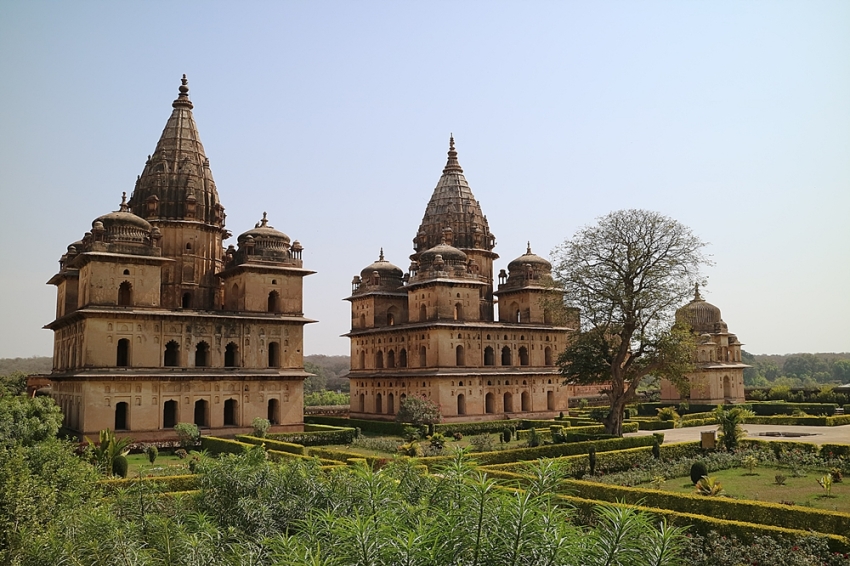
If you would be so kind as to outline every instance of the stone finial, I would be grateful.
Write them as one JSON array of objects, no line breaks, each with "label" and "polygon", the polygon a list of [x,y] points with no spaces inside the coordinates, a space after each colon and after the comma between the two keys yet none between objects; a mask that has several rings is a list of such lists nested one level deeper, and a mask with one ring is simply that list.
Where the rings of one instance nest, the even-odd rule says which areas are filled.
[{"label": "stone finial", "polygon": [[530,245],[530,241],[528,241],[527,244],[527,250],[526,255],[528,255],[532,254],[532,250]]},{"label": "stone finial", "polygon": [[127,197],[126,192],[122,192],[122,199],[119,208],[120,212],[129,212],[130,210],[129,206],[127,203]]},{"label": "stone finial", "polygon": [[181,80],[181,84],[178,90],[179,90],[178,98],[172,103],[173,108],[179,108],[181,107],[191,109],[193,108],[193,104],[189,99],[188,94],[189,90],[187,77],[184,73]]},{"label": "stone finial", "polygon": [[455,144],[453,134],[450,134],[450,142],[448,154],[448,160],[443,172],[444,174],[448,172],[457,172],[462,173],[463,171],[458,161],[457,156],[457,152],[455,148]]},{"label": "stone finial", "polygon": [[267,227],[268,223],[267,217],[267,213],[265,212],[263,212],[262,218],[260,222],[260,227]]},{"label": "stone finial", "polygon": [[703,299],[700,294],[699,289],[699,283],[695,283],[695,290],[694,301],[702,301]]},{"label": "stone finial", "polygon": [[383,248],[381,246],[379,256],[379,260],[377,261],[385,261],[384,256]]}]

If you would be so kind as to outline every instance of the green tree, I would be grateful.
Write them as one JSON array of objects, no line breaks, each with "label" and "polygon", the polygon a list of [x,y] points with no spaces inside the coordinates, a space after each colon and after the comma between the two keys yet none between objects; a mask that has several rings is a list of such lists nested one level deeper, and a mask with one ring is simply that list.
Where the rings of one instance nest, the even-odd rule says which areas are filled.
[{"label": "green tree", "polygon": [[646,376],[652,375],[670,380],[683,391],[687,389],[685,374],[692,368],[693,340],[690,330],[673,324],[675,310],[687,302],[700,279],[700,267],[710,262],[702,254],[704,243],[682,224],[658,213],[644,210],[621,210],[600,218],[596,224],[582,229],[555,250],[555,277],[564,289],[567,305],[581,309],[582,329],[559,357],[558,362],[566,383],[583,384],[606,384],[610,410],[604,422],[608,433],[621,435],[624,406],[634,399],[637,388]]},{"label": "green tree", "polygon": [[23,394],[26,390],[27,374],[19,371],[15,371],[10,374],[0,376],[0,396],[10,395],[15,396]]},{"label": "green tree", "polygon": [[31,398],[22,395],[14,396],[0,396],[0,446],[10,446],[16,444],[30,446],[34,444],[56,436],[62,424],[63,418],[61,410],[51,398],[42,396]]},{"label": "green tree", "polygon": [[396,422],[409,423],[418,426],[439,423],[442,418],[439,405],[423,397],[413,396],[408,396],[401,402],[396,417]]},{"label": "green tree", "polygon": [[752,411],[738,407],[730,409],[725,409],[719,405],[714,412],[718,425],[719,436],[717,440],[728,450],[733,450],[737,447],[740,440],[746,436],[746,431],[742,428],[746,418],[754,414]]},{"label": "green tree", "polygon": [[832,365],[832,374],[834,379],[842,383],[846,383],[850,382],[850,360],[845,359],[841,359],[835,361]]}]

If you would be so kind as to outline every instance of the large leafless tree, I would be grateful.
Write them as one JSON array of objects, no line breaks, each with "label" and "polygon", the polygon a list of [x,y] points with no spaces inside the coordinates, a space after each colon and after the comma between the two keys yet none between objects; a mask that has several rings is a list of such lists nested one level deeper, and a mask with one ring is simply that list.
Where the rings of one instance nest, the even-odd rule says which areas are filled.
[{"label": "large leafless tree", "polygon": [[608,433],[621,435],[624,407],[635,398],[638,385],[648,374],[669,379],[684,390],[687,386],[684,374],[690,370],[694,345],[689,329],[675,324],[675,310],[687,302],[696,283],[703,283],[700,268],[710,262],[702,252],[706,244],[681,223],[656,212],[632,209],[616,211],[598,219],[597,224],[583,228],[553,251],[555,276],[564,289],[567,305],[581,309],[582,328],[558,359],[565,382],[576,384],[606,384],[611,408],[604,422]]}]

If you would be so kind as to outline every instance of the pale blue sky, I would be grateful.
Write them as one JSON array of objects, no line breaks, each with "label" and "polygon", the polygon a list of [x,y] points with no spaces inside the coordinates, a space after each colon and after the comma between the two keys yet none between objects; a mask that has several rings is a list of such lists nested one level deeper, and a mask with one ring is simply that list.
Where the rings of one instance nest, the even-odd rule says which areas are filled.
[{"label": "pale blue sky", "polygon": [[714,260],[705,294],[751,353],[850,350],[850,2],[364,2],[48,2],[0,1],[0,232],[6,251],[0,272],[0,357],[52,354],[52,334],[40,327],[54,318],[55,288],[46,285],[67,245],[82,236],[96,216],[117,209],[122,191],[130,192],[169,115],[181,74],[187,73],[199,129],[233,234],[252,228],[265,209],[273,225],[303,243],[305,266],[319,272],[305,281],[305,315],[321,321],[307,328],[305,353],[348,353],[349,304],[350,278],[375,259],[382,245],[389,260],[406,270],[412,240],[445,161],[449,132],[454,132],[462,166],[497,238],[498,270],[524,251],[526,239],[541,256],[595,218],[620,207],[657,210],[686,224],[707,242]]}]

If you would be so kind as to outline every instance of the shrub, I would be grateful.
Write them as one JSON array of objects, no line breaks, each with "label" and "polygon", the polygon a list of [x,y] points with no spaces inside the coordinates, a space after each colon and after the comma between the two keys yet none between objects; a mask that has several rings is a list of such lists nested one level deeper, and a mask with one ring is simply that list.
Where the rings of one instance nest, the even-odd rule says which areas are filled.
[{"label": "shrub", "polygon": [[489,434],[480,434],[470,437],[469,440],[470,444],[475,452],[489,452],[495,449],[495,441],[493,435]]},{"label": "shrub", "polygon": [[505,428],[502,432],[502,438],[503,442],[508,443],[512,440],[512,436],[511,432],[509,428]]},{"label": "shrub", "polygon": [[720,406],[714,411],[720,429],[719,442],[728,450],[732,450],[737,447],[738,443],[746,434],[743,429],[742,425],[746,418],[753,415],[752,411],[742,408],[737,407],[727,410]]},{"label": "shrub", "polygon": [[679,414],[672,405],[667,407],[657,409],[657,415],[659,420],[664,421],[671,421],[675,422],[681,418]]},{"label": "shrub", "polygon": [[660,459],[660,445],[658,441],[657,440],[653,443],[652,448],[652,452],[653,458],[657,460]]},{"label": "shrub", "polygon": [[305,416],[305,423],[314,424],[320,424],[346,428],[357,427],[363,431],[383,435],[404,436],[405,424],[396,422],[358,419],[351,419],[343,417],[315,416]]},{"label": "shrub", "polygon": [[720,496],[726,494],[719,481],[712,477],[704,476],[696,483],[696,493],[706,496]]},{"label": "shrub", "polygon": [[452,436],[455,441],[459,441],[463,439],[463,434],[460,432],[455,432]]},{"label": "shrub", "polygon": [[694,463],[691,467],[690,472],[690,478],[693,484],[696,485],[702,477],[707,476],[708,472],[707,467],[704,462],[699,461]]},{"label": "shrub", "polygon": [[531,428],[528,440],[528,448],[534,448],[540,446],[541,442],[542,442],[540,436],[537,432],[535,428]]},{"label": "shrub", "polygon": [[200,440],[200,432],[196,424],[182,422],[176,425],[174,429],[178,437],[178,441],[183,449],[188,450],[197,446]]},{"label": "shrub", "polygon": [[253,436],[260,438],[264,438],[266,434],[271,426],[270,420],[259,417],[255,417],[252,422]]},{"label": "shrub", "polygon": [[432,425],[440,422],[442,418],[440,406],[427,398],[410,395],[403,400],[396,415],[396,421],[400,423],[411,423],[416,426],[423,425]]},{"label": "shrub", "polygon": [[201,438],[201,448],[204,450],[214,454],[219,453],[230,453],[239,454],[245,452],[251,448],[251,444],[234,440],[227,439],[209,436],[205,436]]},{"label": "shrub", "polygon": [[588,451],[588,456],[590,475],[595,475],[597,459],[596,458],[596,450],[595,446],[591,445]]},{"label": "shrub", "polygon": [[604,407],[595,407],[590,410],[589,415],[591,419],[597,422],[602,422],[607,416],[609,412],[610,412],[608,408]]},{"label": "shrub", "polygon": [[113,475],[123,478],[126,478],[128,473],[129,465],[128,461],[125,455],[119,454],[112,460],[112,467],[111,471]]},{"label": "shrub", "polygon": [[357,436],[356,429],[352,428],[348,428],[334,427],[327,430],[308,432],[276,433],[266,435],[267,438],[292,444],[298,444],[304,446],[337,445],[350,444]]},{"label": "shrub", "polygon": [[145,450],[145,454],[147,455],[150,464],[154,464],[158,456],[158,448],[154,445],[148,445]]},{"label": "shrub", "polygon": [[775,479],[776,486],[777,485],[785,485],[785,484],[787,477],[781,474],[776,474],[774,479]]},{"label": "shrub", "polygon": [[278,440],[270,438],[259,438],[248,435],[236,435],[236,439],[240,444],[257,445],[262,445],[269,449],[283,452],[287,452],[299,455],[307,455],[307,451],[303,445]]}]

